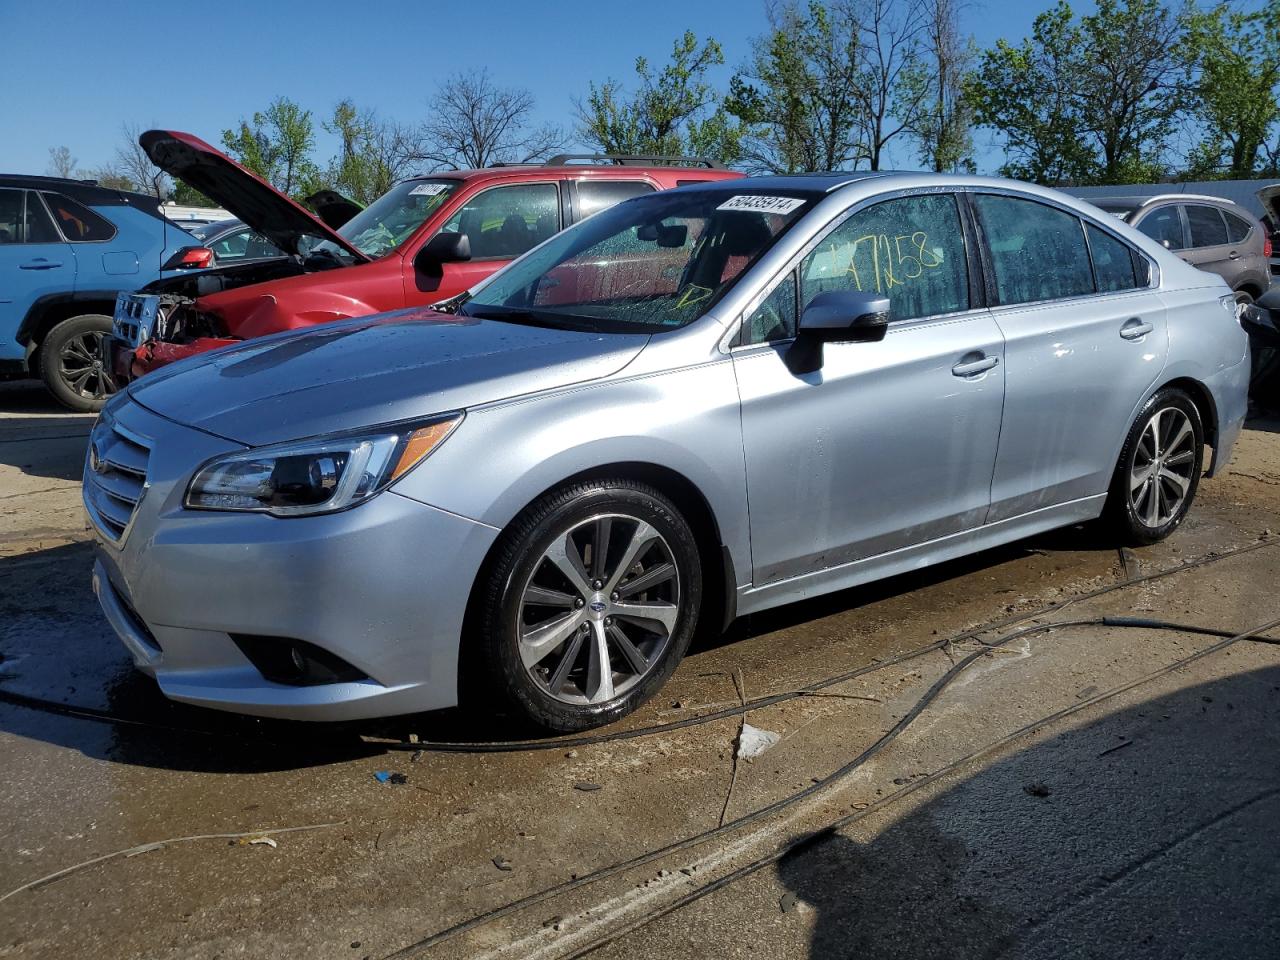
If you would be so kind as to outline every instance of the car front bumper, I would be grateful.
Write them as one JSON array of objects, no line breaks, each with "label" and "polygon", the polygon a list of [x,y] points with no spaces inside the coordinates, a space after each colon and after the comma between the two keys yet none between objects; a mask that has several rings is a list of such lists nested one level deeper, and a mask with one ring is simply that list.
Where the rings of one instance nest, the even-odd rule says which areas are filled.
[{"label": "car front bumper", "polygon": [[[128,401],[111,406],[108,419],[150,448],[145,489],[122,536],[96,518],[89,490],[93,470],[86,464],[86,508],[98,544],[93,583],[105,615],[141,670],[155,678],[171,699],[243,713],[305,720],[344,720],[418,712],[456,705],[459,646],[464,614],[474,577],[498,531],[388,491],[345,513],[282,520],[261,514],[188,511],[180,504],[190,473],[209,457],[238,448],[232,443],[169,422]],[[306,686],[269,681],[235,642],[236,636],[305,641],[341,659],[364,675],[363,679]]]}]

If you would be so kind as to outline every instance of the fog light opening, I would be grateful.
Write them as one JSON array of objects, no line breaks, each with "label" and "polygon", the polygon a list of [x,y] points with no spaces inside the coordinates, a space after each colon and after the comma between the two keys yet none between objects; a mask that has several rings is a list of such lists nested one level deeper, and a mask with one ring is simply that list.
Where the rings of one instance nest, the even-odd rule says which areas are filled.
[{"label": "fog light opening", "polygon": [[331,652],[306,641],[292,638],[233,634],[231,639],[267,681],[294,686],[308,686],[359,681],[369,679],[367,675]]}]

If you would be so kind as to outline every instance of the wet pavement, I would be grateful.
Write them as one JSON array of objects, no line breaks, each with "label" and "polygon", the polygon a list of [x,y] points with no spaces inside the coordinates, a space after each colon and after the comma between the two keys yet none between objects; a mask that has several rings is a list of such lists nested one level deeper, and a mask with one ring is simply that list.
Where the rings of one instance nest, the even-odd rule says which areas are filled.
[{"label": "wet pavement", "polygon": [[[738,622],[725,637],[701,639],[660,697],[592,743],[523,742],[502,718],[449,713],[339,726],[261,722],[169,703],[132,668],[93,602],[78,480],[90,418],[61,413],[32,385],[0,386],[0,842],[0,956],[191,957],[601,957],[1274,956],[1280,937],[1280,883],[1272,878],[1280,847],[1280,645],[1094,622],[1103,616],[1157,619],[1239,633],[1280,620],[1280,423],[1251,421],[1227,476],[1204,483],[1188,523],[1164,545],[1122,552],[1087,528],[1074,529]],[[746,722],[780,738],[752,761],[734,758],[747,700]],[[1086,622],[1007,638],[1019,629],[1068,620]]]}]

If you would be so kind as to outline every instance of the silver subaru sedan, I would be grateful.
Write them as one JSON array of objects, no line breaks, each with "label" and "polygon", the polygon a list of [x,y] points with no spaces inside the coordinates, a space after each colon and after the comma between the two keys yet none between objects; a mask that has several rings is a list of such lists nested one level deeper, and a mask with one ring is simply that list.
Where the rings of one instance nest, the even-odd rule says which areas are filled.
[{"label": "silver subaru sedan", "polygon": [[[409,310],[245,342],[145,377],[108,403],[91,435],[83,499],[99,544],[93,582],[105,614],[136,662],[172,699],[258,715],[329,720],[403,714],[467,702],[560,732],[614,721],[651,697],[674,671],[697,628],[719,630],[734,617],[928,565],[1065,525],[1100,519],[1119,541],[1144,545],[1168,536],[1186,517],[1201,477],[1225,466],[1245,415],[1249,351],[1230,288],[1119,221],[1058,192],[996,178],[857,173],[724,181],[642,196],[585,220],[437,310]],[[440,247],[464,258],[467,245],[456,237]]]}]

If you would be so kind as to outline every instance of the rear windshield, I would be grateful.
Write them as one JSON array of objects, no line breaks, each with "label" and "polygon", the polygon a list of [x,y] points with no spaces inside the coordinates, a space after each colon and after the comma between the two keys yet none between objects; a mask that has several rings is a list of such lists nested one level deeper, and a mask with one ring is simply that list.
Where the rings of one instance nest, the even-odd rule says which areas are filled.
[{"label": "rear windshield", "polygon": [[691,188],[641,196],[603,211],[551,239],[498,275],[474,295],[460,311],[463,315],[598,332],[656,332],[683,326],[704,315],[754,262],[816,202],[811,196],[797,192],[741,193]]}]

